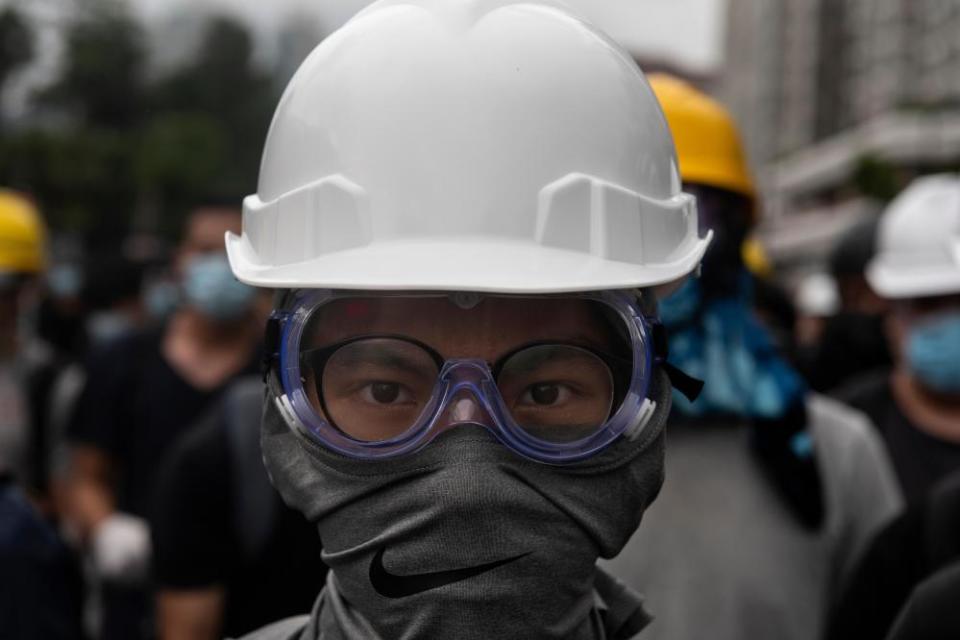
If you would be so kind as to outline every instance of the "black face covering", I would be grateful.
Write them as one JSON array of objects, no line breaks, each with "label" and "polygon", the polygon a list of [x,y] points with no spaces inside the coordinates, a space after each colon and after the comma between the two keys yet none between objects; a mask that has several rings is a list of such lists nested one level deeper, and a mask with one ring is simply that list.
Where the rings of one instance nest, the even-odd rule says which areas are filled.
[{"label": "black face covering", "polygon": [[812,386],[819,391],[824,392],[835,390],[862,374],[890,367],[892,362],[884,326],[884,316],[844,311],[829,319],[826,323],[820,343],[809,363],[806,372]]},{"label": "black face covering", "polygon": [[657,407],[646,428],[625,436],[592,459],[572,465],[555,467],[526,460],[503,446],[482,426],[455,427],[413,456],[384,461],[357,461],[328,452],[292,428],[277,405],[275,380],[265,406],[262,435],[263,454],[272,480],[286,502],[317,523],[331,571],[323,603],[311,624],[317,638],[437,639],[548,638],[593,639],[615,637],[597,626],[596,559],[617,555],[639,524],[643,513],[657,495],[663,479],[663,426],[670,407],[670,385],[661,374],[652,386]]},{"label": "black face covering", "polygon": [[686,182],[683,189],[696,196],[698,205],[700,234],[712,230],[715,236],[703,259],[700,280],[705,299],[723,298],[737,294],[741,285],[744,266],[742,256],[742,248],[750,229],[753,203],[745,196],[722,189]]}]

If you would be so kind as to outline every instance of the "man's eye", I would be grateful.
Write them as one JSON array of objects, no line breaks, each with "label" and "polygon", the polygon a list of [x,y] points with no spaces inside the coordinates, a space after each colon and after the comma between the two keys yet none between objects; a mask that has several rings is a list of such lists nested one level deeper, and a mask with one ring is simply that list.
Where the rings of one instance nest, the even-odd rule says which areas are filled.
[{"label": "man's eye", "polygon": [[375,404],[388,405],[409,402],[413,400],[412,395],[405,387],[398,383],[378,381],[367,384],[361,391],[364,400]]},{"label": "man's eye", "polygon": [[541,406],[550,406],[561,403],[569,398],[570,390],[563,385],[555,383],[538,383],[540,384],[531,385],[523,395],[521,399],[522,404]]}]

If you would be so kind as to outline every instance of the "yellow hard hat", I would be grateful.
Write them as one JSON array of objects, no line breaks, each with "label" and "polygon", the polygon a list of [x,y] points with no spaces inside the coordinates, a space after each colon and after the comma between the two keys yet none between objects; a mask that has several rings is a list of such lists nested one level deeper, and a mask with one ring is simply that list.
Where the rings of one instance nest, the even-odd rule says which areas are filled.
[{"label": "yellow hard hat", "polygon": [[29,199],[18,193],[10,190],[0,189],[0,272],[35,273],[42,271],[45,266],[45,228],[39,212]]},{"label": "yellow hard hat", "polygon": [[772,276],[774,272],[773,265],[765,249],[756,235],[751,234],[744,242],[741,247],[741,253],[744,263],[748,270],[756,276],[762,278],[767,278]]},{"label": "yellow hard hat", "polygon": [[745,158],[738,130],[729,112],[718,102],[679,78],[662,73],[649,75],[648,80],[661,105],[673,135],[678,156],[681,176],[684,181],[724,189],[755,198],[755,189]]}]

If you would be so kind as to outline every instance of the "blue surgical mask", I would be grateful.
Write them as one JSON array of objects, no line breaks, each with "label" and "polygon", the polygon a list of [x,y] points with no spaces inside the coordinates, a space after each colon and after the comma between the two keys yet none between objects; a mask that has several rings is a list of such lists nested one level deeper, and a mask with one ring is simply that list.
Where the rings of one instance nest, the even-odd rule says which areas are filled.
[{"label": "blue surgical mask", "polygon": [[960,393],[960,309],[938,315],[935,319],[918,323],[910,328],[907,338],[906,353],[907,362],[910,369],[920,382],[932,390],[944,393]]},{"label": "blue surgical mask", "polygon": [[79,295],[82,285],[82,274],[77,266],[70,264],[62,264],[52,268],[47,277],[47,285],[52,295],[56,298],[70,298]]},{"label": "blue surgical mask", "polygon": [[226,256],[219,254],[199,256],[191,260],[186,266],[183,285],[184,301],[210,319],[227,322],[240,319],[251,309],[255,298],[255,289],[238,281],[233,275]]},{"label": "blue surgical mask", "polygon": [[149,317],[156,321],[162,321],[168,318],[177,307],[180,301],[180,289],[175,283],[167,280],[156,280],[147,286],[143,293],[143,302]]},{"label": "blue surgical mask", "polygon": [[112,342],[125,335],[134,329],[134,322],[126,315],[117,311],[101,311],[91,315],[86,322],[87,335],[94,344],[100,345]]}]

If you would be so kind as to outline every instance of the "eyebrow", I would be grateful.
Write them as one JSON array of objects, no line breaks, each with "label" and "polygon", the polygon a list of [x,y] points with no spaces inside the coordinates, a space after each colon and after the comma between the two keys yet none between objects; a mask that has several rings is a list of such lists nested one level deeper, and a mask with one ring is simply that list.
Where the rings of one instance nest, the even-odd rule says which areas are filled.
[{"label": "eyebrow", "polygon": [[[347,356],[340,356],[337,361],[340,366],[355,367],[362,364],[367,364],[389,368],[413,374],[423,378],[424,368],[413,365],[408,358],[400,357],[396,354],[389,353],[381,349],[370,347],[359,346],[349,351]],[[436,372],[436,367],[431,359],[430,364],[432,370]],[[430,377],[436,376],[434,372]]]},{"label": "eyebrow", "polygon": [[[518,360],[519,365],[514,371],[525,373],[536,370],[542,364],[550,360],[552,355],[556,354],[558,348],[573,346],[581,346],[571,343],[559,344],[549,350],[542,350],[533,351],[537,348],[532,346],[531,350],[523,350],[514,355],[524,354],[526,356]],[[570,356],[564,360],[575,360],[581,358],[586,357],[586,354],[574,354],[567,352]],[[549,343],[545,345],[541,344],[540,347],[550,347]]]}]

